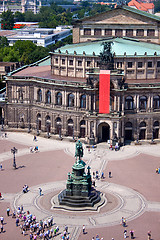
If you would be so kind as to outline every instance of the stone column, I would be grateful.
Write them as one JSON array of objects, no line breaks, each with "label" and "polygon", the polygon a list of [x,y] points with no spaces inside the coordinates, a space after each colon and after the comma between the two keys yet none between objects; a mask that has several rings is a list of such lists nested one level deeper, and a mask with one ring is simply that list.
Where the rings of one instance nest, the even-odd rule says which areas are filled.
[{"label": "stone column", "polygon": [[91,29],[91,36],[94,36],[94,29]]},{"label": "stone column", "polygon": [[112,29],[112,36],[115,36],[115,29]]},{"label": "stone column", "polygon": [[117,96],[115,94],[114,99],[114,112],[116,112],[116,108],[117,100]]},{"label": "stone column", "polygon": [[105,29],[102,29],[102,36],[105,36]]},{"label": "stone column", "polygon": [[139,112],[139,93],[137,96],[137,112]]},{"label": "stone column", "polygon": [[153,110],[153,94],[151,94],[151,113]]},{"label": "stone column", "polygon": [[147,29],[145,29],[144,32],[144,37],[147,37]]},{"label": "stone column", "polygon": [[120,96],[118,96],[118,112],[120,112]]},{"label": "stone column", "polygon": [[136,37],[136,29],[133,29],[133,36]]},{"label": "stone column", "polygon": [[125,101],[124,96],[122,96],[122,115],[124,115],[124,107]]}]

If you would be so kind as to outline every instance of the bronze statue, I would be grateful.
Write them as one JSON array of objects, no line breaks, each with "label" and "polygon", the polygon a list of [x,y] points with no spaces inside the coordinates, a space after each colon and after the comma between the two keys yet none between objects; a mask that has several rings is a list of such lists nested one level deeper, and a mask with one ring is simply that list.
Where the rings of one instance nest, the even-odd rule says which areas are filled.
[{"label": "bronze statue", "polygon": [[78,161],[79,159],[80,161],[82,156],[83,158],[83,149],[82,144],[79,139],[76,143],[75,156],[77,161],[77,157],[79,157]]}]

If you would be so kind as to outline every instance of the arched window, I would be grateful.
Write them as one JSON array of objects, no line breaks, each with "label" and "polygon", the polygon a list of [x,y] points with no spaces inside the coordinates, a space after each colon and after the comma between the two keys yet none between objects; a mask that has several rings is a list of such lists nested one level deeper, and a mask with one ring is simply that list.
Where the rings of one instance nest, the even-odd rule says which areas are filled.
[{"label": "arched window", "polygon": [[40,88],[37,92],[37,100],[38,102],[42,102],[42,90]]},{"label": "arched window", "polygon": [[51,92],[48,90],[46,93],[46,103],[49,104],[51,103]]},{"label": "arched window", "polygon": [[160,107],[160,97],[158,96],[154,96],[153,99],[153,108],[155,109],[159,109]]},{"label": "arched window", "polygon": [[125,124],[125,128],[132,128],[132,123],[130,122],[128,122]]},{"label": "arched window", "polygon": [[155,127],[159,127],[159,121],[155,121],[153,125]]},{"label": "arched window", "polygon": [[58,92],[56,96],[56,104],[58,105],[62,105],[62,93]]},{"label": "arched window", "polygon": [[146,127],[146,123],[144,121],[140,123],[139,127],[142,128]]},{"label": "arched window", "polygon": [[130,110],[133,109],[133,100],[132,96],[127,96],[125,99],[125,108],[126,110]]},{"label": "arched window", "polygon": [[68,105],[69,107],[73,107],[74,105],[74,95],[72,93],[68,95]]},{"label": "arched window", "polygon": [[147,97],[146,96],[142,96],[140,97],[139,106],[140,110],[146,110],[147,106]]},{"label": "arched window", "polygon": [[86,95],[82,95],[80,99],[80,107],[82,108],[86,108]]}]

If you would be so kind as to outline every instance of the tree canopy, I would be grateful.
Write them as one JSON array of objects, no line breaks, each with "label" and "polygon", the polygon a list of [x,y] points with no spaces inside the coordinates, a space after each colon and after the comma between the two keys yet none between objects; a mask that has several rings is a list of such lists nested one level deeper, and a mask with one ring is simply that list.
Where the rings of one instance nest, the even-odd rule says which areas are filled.
[{"label": "tree canopy", "polygon": [[1,15],[1,21],[2,29],[7,30],[12,30],[14,25],[15,20],[14,22],[14,16],[12,12],[10,11],[12,10],[6,10],[8,11],[4,11]]}]

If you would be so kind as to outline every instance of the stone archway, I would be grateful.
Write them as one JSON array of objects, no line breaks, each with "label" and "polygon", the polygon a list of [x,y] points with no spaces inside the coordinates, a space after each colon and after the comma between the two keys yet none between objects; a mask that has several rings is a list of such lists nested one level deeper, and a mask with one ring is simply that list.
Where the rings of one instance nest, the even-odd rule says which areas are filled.
[{"label": "stone archway", "polygon": [[110,125],[108,123],[102,122],[104,123],[100,123],[98,127],[98,141],[101,142],[108,142],[106,141],[110,140]]}]

